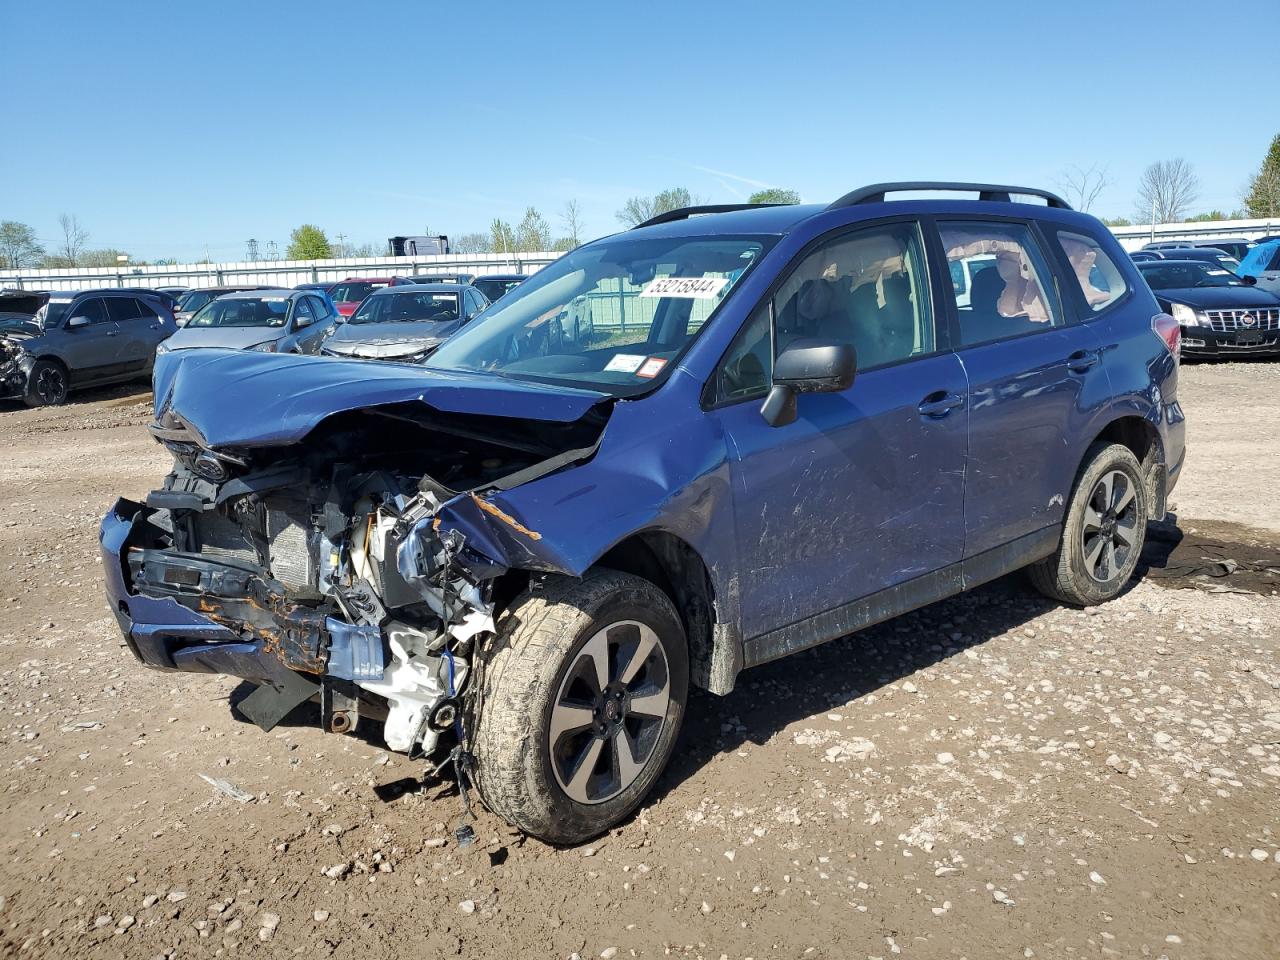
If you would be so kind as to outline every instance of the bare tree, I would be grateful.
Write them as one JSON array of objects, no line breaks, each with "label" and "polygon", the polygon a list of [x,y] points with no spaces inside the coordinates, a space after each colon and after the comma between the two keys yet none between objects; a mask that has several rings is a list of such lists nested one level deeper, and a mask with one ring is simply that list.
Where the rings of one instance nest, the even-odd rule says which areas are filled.
[{"label": "bare tree", "polygon": [[1102,190],[1110,184],[1106,167],[1094,164],[1085,169],[1075,164],[1063,170],[1056,181],[1065,194],[1065,199],[1076,209],[1082,212],[1088,212]]},{"label": "bare tree", "polygon": [[63,240],[57,251],[57,255],[65,259],[70,267],[77,266],[85,245],[89,238],[88,232],[81,227],[76,216],[65,214],[60,215],[58,221],[63,233]]},{"label": "bare tree", "polygon": [[1199,180],[1190,164],[1183,157],[1152,163],[1144,171],[1140,179],[1137,196],[1138,204],[1136,211],[1142,221],[1154,215],[1154,223],[1168,223],[1182,220],[1191,204],[1199,196]]},{"label": "bare tree", "polygon": [[618,220],[628,226],[635,226],[659,214],[686,207],[697,205],[703,202],[701,198],[693,197],[685,187],[675,187],[661,192],[651,197],[638,196],[629,198],[624,205],[616,214]]},{"label": "bare tree", "polygon": [[579,203],[576,199],[570,199],[565,205],[561,218],[567,232],[567,240],[575,247],[581,244],[581,211]]}]

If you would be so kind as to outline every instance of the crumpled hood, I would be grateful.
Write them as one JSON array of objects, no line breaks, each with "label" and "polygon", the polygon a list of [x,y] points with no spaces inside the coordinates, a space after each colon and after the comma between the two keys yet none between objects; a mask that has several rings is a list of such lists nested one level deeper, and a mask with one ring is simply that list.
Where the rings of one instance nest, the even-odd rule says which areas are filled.
[{"label": "crumpled hood", "polygon": [[196,327],[184,326],[165,341],[165,346],[171,350],[205,347],[215,347],[235,349],[245,349],[261,343],[280,339],[285,333],[285,327]]},{"label": "crumpled hood", "polygon": [[460,326],[459,321],[435,322],[424,321],[420,322],[396,322],[365,324],[346,323],[338,327],[333,335],[324,342],[324,349],[359,357],[380,358],[413,355],[441,342],[453,334]]},{"label": "crumpled hood", "polygon": [[249,447],[297,443],[327,416],[361,408],[418,401],[438,411],[561,422],[574,422],[608,395],[593,391],[515,381],[481,373],[452,372],[402,365],[382,365],[332,358],[221,350],[181,350],[157,355],[153,381],[157,420],[174,414],[212,447]]},{"label": "crumpled hood", "polygon": [[1169,288],[1153,291],[1159,300],[1184,304],[1197,309],[1238,309],[1251,307],[1270,308],[1280,307],[1280,302],[1275,295],[1254,287],[1230,287]]}]

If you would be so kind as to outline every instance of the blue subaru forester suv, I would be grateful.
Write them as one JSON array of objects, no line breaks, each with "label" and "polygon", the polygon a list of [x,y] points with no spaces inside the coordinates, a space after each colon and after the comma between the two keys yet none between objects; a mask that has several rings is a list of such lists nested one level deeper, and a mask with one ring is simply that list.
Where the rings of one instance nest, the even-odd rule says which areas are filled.
[{"label": "blue subaru forester suv", "polygon": [[119,500],[101,524],[109,601],[133,654],[153,668],[230,674],[258,684],[239,709],[267,730],[296,704],[317,700],[326,730],[349,731],[360,717],[380,721],[391,749],[451,760],[494,811],[528,833],[560,843],[601,833],[638,807],[673,752],[690,683],[725,694],[743,669],[822,643],[1025,567],[1037,588],[1066,603],[1089,606],[1115,597],[1134,573],[1148,520],[1161,517],[1184,460],[1184,420],[1177,400],[1178,330],[1104,226],[1044,191],[992,185],[913,183],[864,187],[827,206],[703,207],[667,212],[632,230],[585,245],[538,272],[418,366],[212,350],[177,351],[156,359],[154,436],[173,453],[173,472],[143,503]]}]

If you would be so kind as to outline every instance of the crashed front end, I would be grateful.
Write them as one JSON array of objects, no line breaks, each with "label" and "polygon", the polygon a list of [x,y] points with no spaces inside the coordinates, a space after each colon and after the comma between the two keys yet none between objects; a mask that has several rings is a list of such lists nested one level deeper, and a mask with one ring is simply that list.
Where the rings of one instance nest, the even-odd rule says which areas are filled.
[{"label": "crashed front end", "polygon": [[28,373],[34,360],[26,349],[22,339],[14,336],[6,336],[0,331],[0,398],[21,397],[25,390]]},{"label": "crashed front end", "polygon": [[235,675],[260,685],[238,708],[266,730],[302,701],[318,700],[325,730],[347,733],[361,716],[382,720],[387,747],[411,754],[430,754],[456,731],[470,697],[477,645],[493,633],[495,592],[517,565],[537,570],[536,534],[492,503],[489,494],[512,482],[522,482],[588,455],[608,413],[594,410],[574,421],[553,423],[443,412],[411,400],[349,410],[327,417],[299,441],[259,446],[211,446],[176,408],[165,409],[151,431],[174,456],[174,470],[142,503],[120,500],[102,521],[101,542],[110,603],[133,654],[154,668]]}]

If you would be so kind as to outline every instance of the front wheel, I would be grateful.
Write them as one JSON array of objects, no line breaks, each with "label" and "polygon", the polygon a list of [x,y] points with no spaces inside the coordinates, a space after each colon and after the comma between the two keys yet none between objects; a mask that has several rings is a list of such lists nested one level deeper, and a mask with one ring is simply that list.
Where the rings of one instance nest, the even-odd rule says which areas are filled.
[{"label": "front wheel", "polygon": [[554,578],[518,599],[502,620],[492,654],[485,667],[474,741],[477,785],[488,807],[524,832],[554,843],[575,844],[604,832],[634,812],[649,791],[672,755],[684,712],[688,683],[688,651],[683,626],[668,596],[650,582],[628,574],[603,569],[580,579]]},{"label": "front wheel", "polygon": [[1127,446],[1099,442],[1090,447],[1065,516],[1061,542],[1055,554],[1031,566],[1029,573],[1036,588],[1051,598],[1079,606],[1092,606],[1117,597],[1135,571],[1144,542],[1149,511],[1148,494],[1141,466]]},{"label": "front wheel", "polygon": [[23,397],[24,403],[29,407],[60,405],[65,402],[69,389],[67,370],[60,363],[50,360],[40,360],[33,365],[28,376],[27,387]]}]

